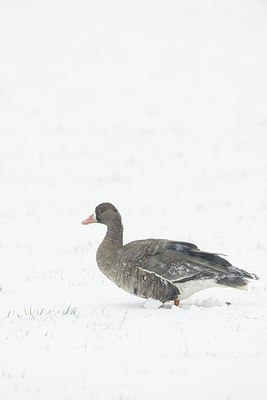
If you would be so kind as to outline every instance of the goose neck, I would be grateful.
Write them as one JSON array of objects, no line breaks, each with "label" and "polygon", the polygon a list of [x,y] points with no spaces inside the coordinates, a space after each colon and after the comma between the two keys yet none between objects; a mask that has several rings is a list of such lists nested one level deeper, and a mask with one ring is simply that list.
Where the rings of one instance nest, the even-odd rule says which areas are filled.
[{"label": "goose neck", "polygon": [[105,239],[111,241],[115,244],[115,243],[119,245],[123,245],[123,227],[121,221],[117,220],[108,225],[106,234]]}]

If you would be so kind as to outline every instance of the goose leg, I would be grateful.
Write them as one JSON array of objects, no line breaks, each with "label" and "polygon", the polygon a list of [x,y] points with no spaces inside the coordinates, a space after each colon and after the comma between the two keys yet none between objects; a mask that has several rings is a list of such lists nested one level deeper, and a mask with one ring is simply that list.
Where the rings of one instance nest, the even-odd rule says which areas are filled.
[{"label": "goose leg", "polygon": [[177,297],[175,300],[174,298],[174,305],[178,307],[180,303],[180,301]]}]

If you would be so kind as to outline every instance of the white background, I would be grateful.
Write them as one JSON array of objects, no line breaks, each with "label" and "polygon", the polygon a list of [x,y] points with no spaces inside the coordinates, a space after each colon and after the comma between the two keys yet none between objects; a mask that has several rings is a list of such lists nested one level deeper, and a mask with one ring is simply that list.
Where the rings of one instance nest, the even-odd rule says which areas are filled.
[{"label": "white background", "polygon": [[[159,400],[169,398],[215,400],[266,399],[267,341],[266,292],[267,220],[267,2],[262,0],[202,0],[72,1],[68,0],[32,1],[0,0],[0,358],[0,398],[4,400],[84,400]],[[225,253],[233,264],[259,275],[261,279],[251,285],[247,292],[230,289],[208,289],[183,302],[181,308],[151,310],[143,309],[143,300],[124,293],[100,274],[95,261],[95,252],[105,232],[104,226],[81,226],[79,222],[93,212],[97,204],[104,201],[113,202],[122,214],[125,228],[125,241],[151,237],[192,241],[204,250]]]}]

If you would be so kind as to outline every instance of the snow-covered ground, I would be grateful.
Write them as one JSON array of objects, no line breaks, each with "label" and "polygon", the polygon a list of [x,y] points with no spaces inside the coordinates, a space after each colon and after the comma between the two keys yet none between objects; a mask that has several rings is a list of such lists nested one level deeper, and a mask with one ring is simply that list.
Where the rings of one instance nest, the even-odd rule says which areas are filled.
[{"label": "snow-covered ground", "polygon": [[[0,381],[0,400],[143,400],[180,399],[231,400],[266,399],[267,393],[267,259],[267,2],[259,0],[194,0],[78,1],[62,0],[37,1],[1,0],[0,7]],[[251,285],[248,292],[227,289],[212,289],[204,291],[183,302],[181,308],[144,309],[142,300],[125,293],[107,280],[96,268],[95,253],[105,231],[103,225],[81,226],[80,222],[102,201],[113,202],[121,212],[125,227],[125,241],[151,237],[193,241],[202,249],[224,253],[233,264],[259,275],[261,279]]]}]

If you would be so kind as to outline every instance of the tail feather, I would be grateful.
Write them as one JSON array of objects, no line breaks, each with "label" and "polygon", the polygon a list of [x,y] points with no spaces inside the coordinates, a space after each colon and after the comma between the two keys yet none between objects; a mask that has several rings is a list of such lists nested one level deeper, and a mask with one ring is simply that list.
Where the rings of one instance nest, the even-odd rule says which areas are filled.
[{"label": "tail feather", "polygon": [[229,276],[227,277],[219,278],[215,281],[220,285],[236,288],[239,289],[245,289],[249,283],[249,280],[245,278],[240,276],[241,277],[231,276],[233,277]]},{"label": "tail feather", "polygon": [[233,274],[237,277],[241,277],[249,279],[258,280],[259,278],[256,274],[250,273],[242,269],[235,267],[231,266],[233,267],[231,269]]},{"label": "tail feather", "polygon": [[256,280],[260,279],[257,275],[253,274],[233,266],[230,268],[232,273],[228,275],[224,275],[220,277],[217,278],[217,282],[218,284],[230,287],[242,289],[245,289],[249,283],[251,279]]}]

